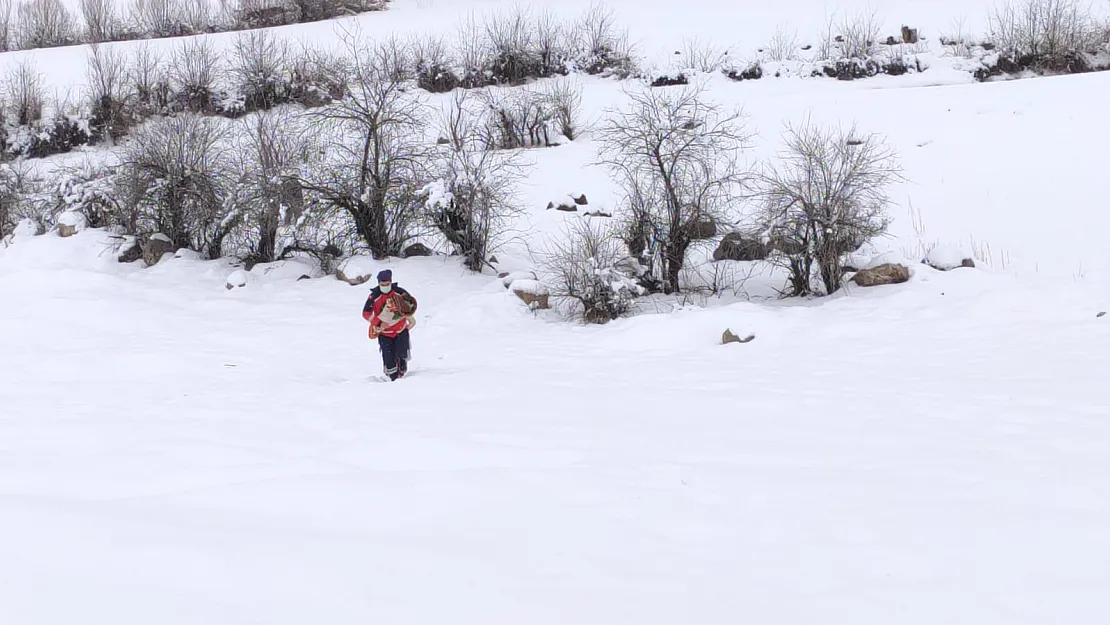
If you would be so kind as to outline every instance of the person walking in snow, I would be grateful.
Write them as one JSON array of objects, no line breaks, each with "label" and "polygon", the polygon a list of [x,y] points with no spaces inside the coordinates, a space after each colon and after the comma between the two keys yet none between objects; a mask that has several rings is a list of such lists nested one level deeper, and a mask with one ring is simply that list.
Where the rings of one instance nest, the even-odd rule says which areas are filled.
[{"label": "person walking in snow", "polygon": [[416,324],[413,316],[417,307],[417,301],[410,293],[393,282],[391,270],[383,270],[377,275],[378,285],[370,292],[363,309],[363,317],[370,323],[369,338],[378,340],[385,373],[392,382],[406,375],[410,356],[410,339],[409,330]]}]

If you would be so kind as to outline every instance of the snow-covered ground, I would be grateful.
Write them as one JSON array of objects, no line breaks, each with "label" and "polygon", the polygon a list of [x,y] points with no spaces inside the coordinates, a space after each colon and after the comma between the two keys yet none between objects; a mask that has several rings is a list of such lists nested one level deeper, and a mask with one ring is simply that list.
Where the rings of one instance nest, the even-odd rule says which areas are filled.
[{"label": "snow-covered ground", "polygon": [[[234,276],[230,263],[175,258],[148,269],[118,263],[104,232],[18,237],[0,251],[0,625],[481,624],[921,624],[1103,623],[1110,569],[1110,402],[1105,391],[1110,311],[1110,215],[1105,211],[1108,73],[977,85],[939,64],[923,74],[854,81],[790,78],[738,83],[706,76],[714,101],[743,107],[755,132],[752,161],[773,155],[782,125],[807,116],[885,134],[902,159],[908,181],[894,189],[893,232],[876,247],[914,262],[912,281],[803,302],[710,302],[587,328],[530,311],[492,275],[473,276],[452,259],[422,258],[387,263],[420,303],[411,377],[395,384],[376,383],[382,365],[359,314],[367,291],[328,277],[297,281],[298,271]],[[684,36],[761,46],[782,22],[816,34],[827,12],[860,10],[866,3],[793,0],[766,5],[644,0],[611,5],[649,60],[661,64]],[[545,209],[548,202],[585,192],[592,208],[612,209],[617,196],[588,132],[578,142],[526,153],[533,166],[520,189],[522,237],[498,252],[505,270],[530,268],[527,252],[577,216]],[[451,31],[463,16],[511,6],[494,0],[394,0],[389,11],[351,18],[372,34]],[[934,35],[965,15],[973,32],[988,2],[883,2],[889,32],[906,22]],[[33,53],[47,83],[54,88],[84,81],[84,52],[74,47]],[[589,120],[625,100],[620,82],[579,77]],[[942,272],[917,263],[935,243],[938,265],[974,255],[979,267]],[[293,37],[331,37],[335,23],[277,29]],[[575,16],[589,4],[576,0],[550,7]],[[720,346],[726,327],[753,342]],[[0,67],[22,57],[0,54]]]},{"label": "snow-covered ground", "polygon": [[[905,287],[862,291],[811,306],[748,304],[635,318],[589,328],[536,319],[495,280],[463,274],[453,262],[421,258],[393,264],[396,278],[420,299],[412,377],[394,385],[371,382],[381,365],[358,314],[366,291],[328,278],[224,290],[225,264],[171,259],[148,271],[122,266],[103,255],[104,235],[88,231],[71,239],[25,238],[0,254],[0,398],[0,622],[16,625],[262,623],[765,623],[1100,623],[1110,555],[1110,413],[1103,388],[1110,321],[1095,316],[1105,290],[1035,287],[1019,278],[977,270],[935,271],[923,266]],[[723,328],[758,336],[747,345],[717,345]]]}]

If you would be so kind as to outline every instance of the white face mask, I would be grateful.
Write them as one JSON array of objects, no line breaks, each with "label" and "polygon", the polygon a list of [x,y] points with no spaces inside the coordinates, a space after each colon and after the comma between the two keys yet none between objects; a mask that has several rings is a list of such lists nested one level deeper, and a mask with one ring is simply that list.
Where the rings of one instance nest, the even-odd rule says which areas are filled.
[{"label": "white face mask", "polygon": [[391,292],[392,286],[393,285],[379,285],[379,288],[382,293],[387,293]]}]

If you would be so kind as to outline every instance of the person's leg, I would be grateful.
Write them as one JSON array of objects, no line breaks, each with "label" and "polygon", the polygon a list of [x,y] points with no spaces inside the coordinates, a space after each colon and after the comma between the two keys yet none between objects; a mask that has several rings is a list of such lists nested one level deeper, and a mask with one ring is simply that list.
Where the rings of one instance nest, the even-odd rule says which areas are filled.
[{"label": "person's leg", "polygon": [[410,357],[410,347],[411,347],[409,330],[406,329],[398,335],[395,346],[395,357],[399,372],[402,376],[407,373],[408,365],[408,361]]},{"label": "person's leg", "polygon": [[396,360],[397,350],[396,352],[397,340],[383,335],[379,337],[379,343],[382,355],[384,371],[386,375],[392,380],[396,380],[398,371]]}]

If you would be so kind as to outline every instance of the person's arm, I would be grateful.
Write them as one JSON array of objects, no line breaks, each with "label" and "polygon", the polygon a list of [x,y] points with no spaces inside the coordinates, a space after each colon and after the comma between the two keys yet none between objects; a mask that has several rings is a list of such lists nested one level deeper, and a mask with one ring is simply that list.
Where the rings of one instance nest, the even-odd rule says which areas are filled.
[{"label": "person's arm", "polygon": [[375,309],[375,303],[377,299],[377,295],[372,291],[365,302],[362,314],[365,320],[370,321],[376,316],[377,312]]}]

